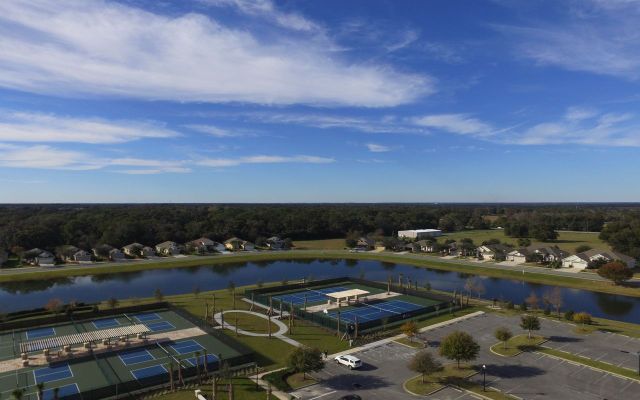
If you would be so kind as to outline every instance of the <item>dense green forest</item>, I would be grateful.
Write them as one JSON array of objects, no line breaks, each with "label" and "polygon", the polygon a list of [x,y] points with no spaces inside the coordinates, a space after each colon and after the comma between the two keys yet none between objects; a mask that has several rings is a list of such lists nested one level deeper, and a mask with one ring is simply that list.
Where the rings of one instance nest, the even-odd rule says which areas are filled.
[{"label": "dense green forest", "polygon": [[274,235],[300,240],[344,237],[351,232],[375,232],[390,235],[401,229],[437,227],[445,231],[458,231],[468,229],[485,229],[499,226],[504,227],[507,235],[515,237],[530,237],[542,240],[554,239],[556,230],[603,231],[602,237],[619,250],[640,258],[640,205],[600,204],[565,205],[507,204],[248,204],[223,205],[202,204],[155,204],[151,205],[5,205],[0,207],[0,247],[20,246],[26,249],[37,247],[49,249],[62,244],[72,244],[82,248],[89,248],[99,243],[107,243],[118,247],[133,242],[152,245],[169,239],[181,243],[204,235],[220,242],[234,235],[254,241],[259,237]]}]

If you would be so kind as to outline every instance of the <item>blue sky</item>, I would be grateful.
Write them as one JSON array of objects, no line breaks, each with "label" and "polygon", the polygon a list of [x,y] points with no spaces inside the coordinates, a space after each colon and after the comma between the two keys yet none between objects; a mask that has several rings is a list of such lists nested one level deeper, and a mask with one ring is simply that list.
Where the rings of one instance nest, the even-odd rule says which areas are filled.
[{"label": "blue sky", "polygon": [[640,0],[522,1],[363,1],[187,0],[175,1],[13,0],[0,3],[0,202],[381,202],[635,201],[639,200],[640,95]]}]

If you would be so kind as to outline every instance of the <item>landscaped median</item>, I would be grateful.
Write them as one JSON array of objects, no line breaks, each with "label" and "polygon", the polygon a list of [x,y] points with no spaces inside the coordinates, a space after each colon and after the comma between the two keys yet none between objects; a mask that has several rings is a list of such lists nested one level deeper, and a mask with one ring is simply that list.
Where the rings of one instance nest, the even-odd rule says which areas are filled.
[{"label": "landscaped median", "polygon": [[481,397],[498,400],[512,400],[515,398],[491,388],[484,390],[482,386],[467,380],[478,373],[478,368],[467,365],[462,365],[458,367],[454,364],[449,364],[444,366],[441,371],[425,376],[423,381],[422,375],[415,376],[404,382],[403,387],[406,392],[416,396],[428,396],[448,386],[459,388],[476,394]]},{"label": "landscaped median", "polygon": [[543,337],[534,335],[530,338],[525,334],[521,335],[515,336],[504,342],[500,342],[493,345],[490,349],[492,353],[505,357],[513,357],[525,351],[529,351],[536,350],[540,344],[544,343],[547,339]]}]

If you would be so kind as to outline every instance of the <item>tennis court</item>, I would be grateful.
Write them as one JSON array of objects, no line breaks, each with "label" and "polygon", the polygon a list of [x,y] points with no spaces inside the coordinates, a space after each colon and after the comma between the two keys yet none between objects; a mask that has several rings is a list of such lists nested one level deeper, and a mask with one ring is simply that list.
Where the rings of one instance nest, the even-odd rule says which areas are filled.
[{"label": "tennis court", "polygon": [[[168,339],[160,343],[149,343],[145,345],[115,348],[110,351],[95,353],[91,355],[81,355],[75,352],[83,345],[74,346],[74,356],[46,366],[19,367],[16,361],[16,369],[0,372],[0,400],[10,399],[16,387],[24,390],[23,400],[53,400],[56,387],[59,399],[86,399],[110,397],[127,390],[137,390],[150,386],[166,384],[170,365],[177,369],[180,364],[187,375],[195,374],[196,365],[206,365],[209,372],[218,370],[220,358],[229,361],[232,366],[251,361],[248,349],[236,344],[224,334],[202,334],[172,341]],[[189,329],[196,327],[189,316],[174,310],[161,309],[132,315],[118,314],[110,317],[67,322],[12,331],[0,332],[0,356],[4,360],[16,360],[20,359],[19,344],[24,341],[93,331],[136,324],[142,321],[156,332]],[[45,384],[42,399],[38,399],[36,386],[39,382]],[[200,363],[196,363],[195,352],[200,352]]]},{"label": "tennis court", "polygon": [[305,304],[305,298],[308,305],[322,303],[332,299],[326,295],[330,293],[343,291],[348,289],[346,287],[338,286],[333,287],[314,289],[306,289],[301,291],[274,296],[272,298],[286,304],[292,303],[295,305]]},{"label": "tennis court", "polygon": [[119,357],[123,364],[128,366],[156,359],[148,350],[144,349],[142,350],[135,350],[124,352],[119,353]]},{"label": "tennis court", "polygon": [[[396,300],[389,300],[372,304],[360,303],[354,307],[340,312],[340,320],[356,323],[356,318],[358,323],[362,323],[372,321],[379,320],[393,316],[401,316],[404,314],[413,312],[424,308],[424,306],[404,301]],[[338,311],[333,311],[328,313],[328,316],[336,320],[337,318]]]},{"label": "tennis court", "polygon": [[110,318],[106,319],[103,319],[92,321],[93,326],[97,329],[105,329],[117,327],[121,325],[119,321],[115,318]]},{"label": "tennis court", "polygon": [[194,340],[190,339],[178,342],[177,342],[169,346],[178,354],[182,355],[191,353],[202,350],[204,347]]},{"label": "tennis court", "polygon": [[34,370],[33,374],[36,384],[41,383],[51,382],[61,380],[73,377],[73,374],[68,363],[63,364],[55,365]]},{"label": "tennis court", "polygon": [[131,373],[136,380],[140,380],[164,374],[168,374],[167,369],[162,365],[155,365],[146,367],[130,371]]},{"label": "tennis court", "polygon": [[159,314],[155,313],[145,313],[143,314],[138,314],[133,316],[134,319],[141,323],[145,323],[151,321],[161,320],[162,318]]},{"label": "tennis court", "polygon": [[27,340],[33,340],[47,337],[51,337],[56,335],[56,330],[52,327],[46,327],[44,328],[32,329],[25,332]]},{"label": "tennis court", "polygon": [[163,331],[172,330],[176,328],[174,325],[167,321],[162,321],[154,322],[150,322],[145,324],[152,332],[156,332]]},{"label": "tennis court", "polygon": [[[58,387],[58,393],[57,397],[60,399],[67,398],[65,399],[74,398],[79,398],[80,391],[78,385],[75,383],[70,384]],[[52,400],[56,398],[54,389],[43,390],[43,400]]]}]

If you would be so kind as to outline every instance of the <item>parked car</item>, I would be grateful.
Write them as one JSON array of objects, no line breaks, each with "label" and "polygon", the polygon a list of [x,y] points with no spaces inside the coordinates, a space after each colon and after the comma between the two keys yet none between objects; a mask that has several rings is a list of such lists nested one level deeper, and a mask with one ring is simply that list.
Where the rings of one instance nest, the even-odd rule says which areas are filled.
[{"label": "parked car", "polygon": [[362,398],[358,395],[352,394],[348,394],[350,395],[346,395],[339,398],[339,400],[362,400]]},{"label": "parked car", "polygon": [[356,369],[362,366],[362,361],[356,357],[349,355],[340,355],[334,358],[334,360],[338,363],[347,366],[351,369]]}]

